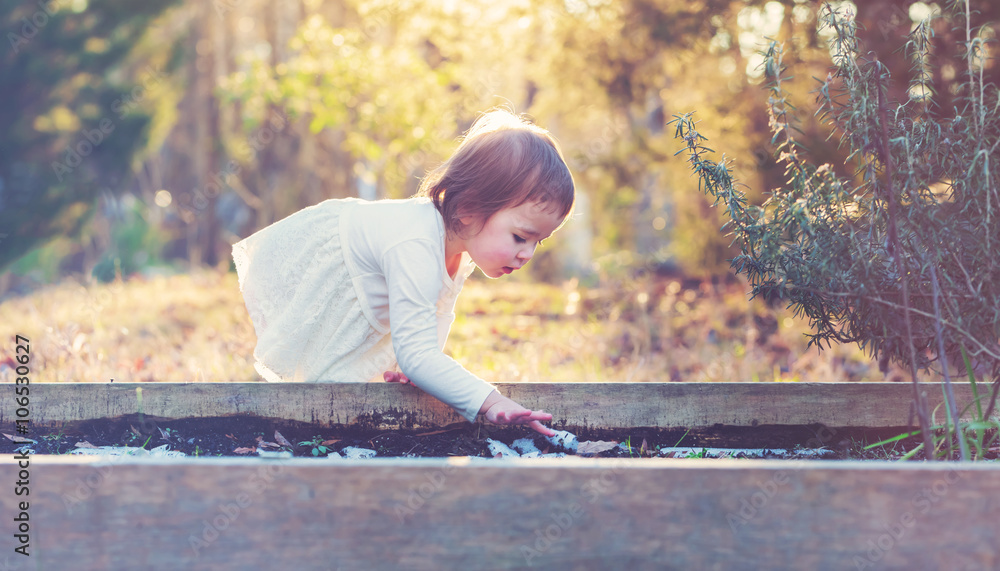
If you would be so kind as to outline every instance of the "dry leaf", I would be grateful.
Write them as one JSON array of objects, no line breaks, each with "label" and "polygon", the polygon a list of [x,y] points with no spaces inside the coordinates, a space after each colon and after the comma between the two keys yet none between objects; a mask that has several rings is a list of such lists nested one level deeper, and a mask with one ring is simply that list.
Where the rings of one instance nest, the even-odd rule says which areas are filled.
[{"label": "dry leaf", "polygon": [[271,448],[279,449],[282,447],[277,444],[270,442],[263,441],[262,437],[258,436],[257,439],[258,447]]},{"label": "dry leaf", "polygon": [[97,447],[87,441],[83,441],[75,444],[76,447],[81,448],[97,448]]},{"label": "dry leaf", "polygon": [[169,440],[169,433],[168,433],[161,428],[157,427],[160,433],[163,440]]},{"label": "dry leaf", "polygon": [[593,455],[613,449],[618,446],[618,443],[613,441],[587,441],[578,443],[577,454],[580,455]]},{"label": "dry leaf", "polygon": [[257,436],[256,441],[259,447],[264,447],[281,448],[278,444],[273,443],[264,441],[262,436]]},{"label": "dry leaf", "polygon": [[290,448],[293,448],[292,444],[276,430],[274,434],[275,440],[282,446]]},{"label": "dry leaf", "polygon": [[639,449],[640,455],[651,455],[650,451],[647,444],[647,440],[644,438]]},{"label": "dry leaf", "polygon": [[131,430],[136,436],[141,437],[141,434],[134,426],[130,425]]},{"label": "dry leaf", "polygon": [[331,440],[326,440],[320,443],[324,446],[329,446],[336,443],[340,441],[340,439],[329,439]]},{"label": "dry leaf", "polygon": [[12,441],[16,443],[37,443],[37,441],[23,437],[11,435],[9,434],[3,433],[3,435]]},{"label": "dry leaf", "polygon": [[236,454],[248,454],[256,452],[255,448],[242,447],[238,447],[232,451]]}]

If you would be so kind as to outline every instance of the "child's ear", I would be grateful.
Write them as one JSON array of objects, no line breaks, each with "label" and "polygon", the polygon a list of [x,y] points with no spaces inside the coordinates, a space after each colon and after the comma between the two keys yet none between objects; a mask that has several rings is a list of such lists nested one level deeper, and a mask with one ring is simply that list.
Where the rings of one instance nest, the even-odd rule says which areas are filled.
[{"label": "child's ear", "polygon": [[467,213],[467,211],[461,210],[457,212],[459,222],[464,226],[467,227],[476,222],[477,217],[471,214]]}]

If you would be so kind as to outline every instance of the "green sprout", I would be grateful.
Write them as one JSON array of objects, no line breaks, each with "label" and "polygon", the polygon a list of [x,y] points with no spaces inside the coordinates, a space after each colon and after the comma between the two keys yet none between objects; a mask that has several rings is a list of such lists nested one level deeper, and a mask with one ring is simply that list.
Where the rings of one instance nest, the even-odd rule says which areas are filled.
[{"label": "green sprout", "polygon": [[304,441],[298,443],[299,446],[307,446],[311,447],[311,452],[312,456],[318,456],[321,454],[325,455],[330,452],[330,448],[322,444],[323,440],[322,436],[315,436],[312,440]]}]

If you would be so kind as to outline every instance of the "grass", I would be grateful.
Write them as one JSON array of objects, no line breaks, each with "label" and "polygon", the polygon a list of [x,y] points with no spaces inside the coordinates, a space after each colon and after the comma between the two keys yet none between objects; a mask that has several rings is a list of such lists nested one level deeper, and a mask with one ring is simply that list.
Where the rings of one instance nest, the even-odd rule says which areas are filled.
[{"label": "grass", "polygon": [[[822,352],[806,349],[807,324],[782,309],[747,301],[746,288],[739,284],[715,285],[660,278],[624,279],[595,289],[581,288],[573,281],[560,285],[533,284],[508,280],[489,281],[476,278],[469,281],[458,301],[457,318],[449,337],[448,352],[471,371],[492,382],[554,382],[885,381],[876,364],[854,346],[836,346]],[[7,346],[0,359],[11,354],[16,333],[31,339],[30,380],[42,382],[88,381],[93,382],[243,382],[260,380],[253,366],[252,352],[256,339],[233,273],[203,271],[189,275],[138,277],[109,284],[86,284],[70,279],[0,303],[0,336]],[[14,382],[14,371],[0,365],[0,381]]]}]

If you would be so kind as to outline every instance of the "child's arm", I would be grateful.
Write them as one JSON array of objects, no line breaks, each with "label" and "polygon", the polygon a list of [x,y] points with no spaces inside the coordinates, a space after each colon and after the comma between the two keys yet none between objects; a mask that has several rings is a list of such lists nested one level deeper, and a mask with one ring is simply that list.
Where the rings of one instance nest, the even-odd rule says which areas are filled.
[{"label": "child's arm", "polygon": [[437,305],[445,274],[443,257],[439,255],[440,244],[424,239],[409,239],[388,248],[382,255],[380,266],[387,282],[391,339],[402,377],[434,397],[451,406],[469,422],[474,422],[484,401],[494,390],[493,386],[470,372],[442,352],[439,342]]},{"label": "child's arm", "polygon": [[402,373],[390,371],[384,374],[385,381],[411,383],[454,408],[471,423],[479,413],[485,414],[488,421],[499,424],[528,424],[535,430],[547,435],[552,432],[539,423],[551,419],[551,415],[540,411],[532,411],[499,394],[492,385],[474,375],[442,352],[439,342],[437,316],[437,303],[444,273],[443,261],[433,254],[438,245],[426,240],[409,240],[391,247],[383,254],[381,266],[388,284],[390,323],[393,347]]}]

